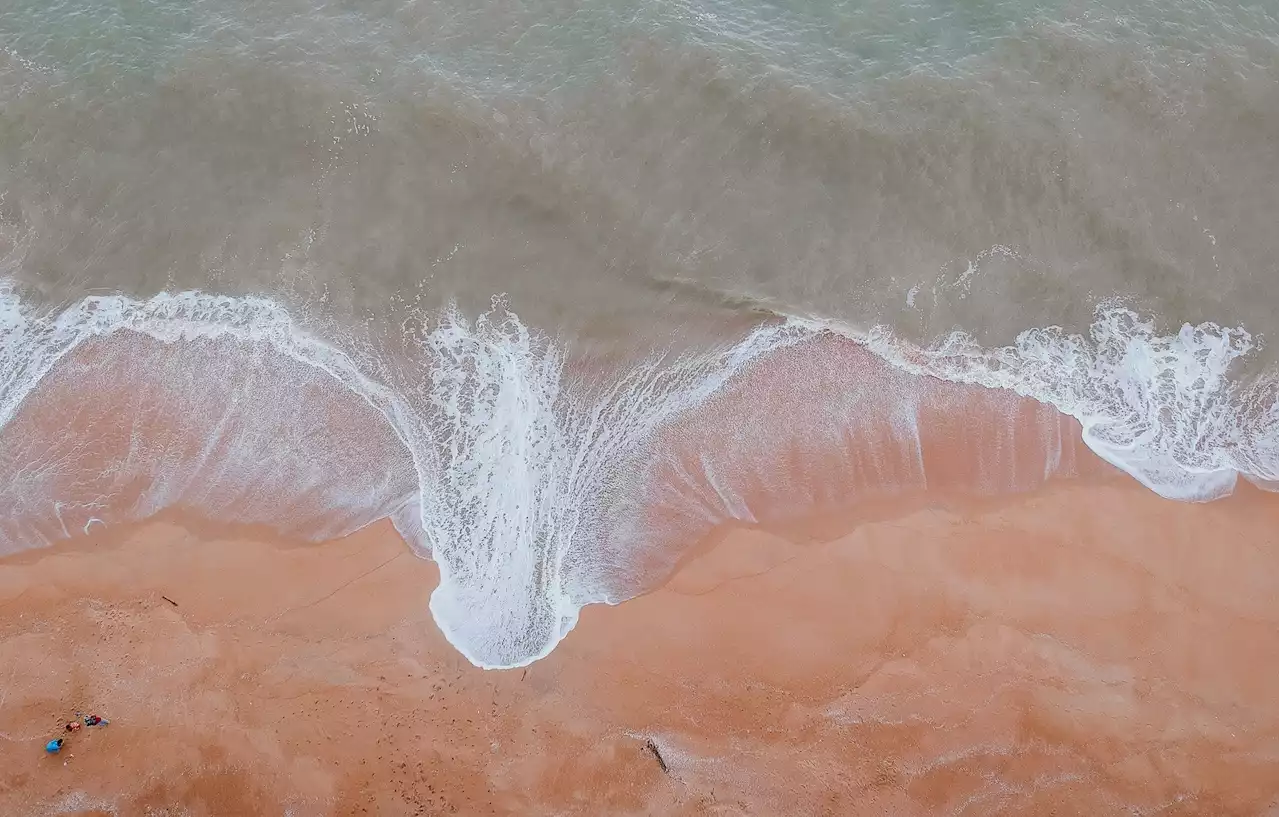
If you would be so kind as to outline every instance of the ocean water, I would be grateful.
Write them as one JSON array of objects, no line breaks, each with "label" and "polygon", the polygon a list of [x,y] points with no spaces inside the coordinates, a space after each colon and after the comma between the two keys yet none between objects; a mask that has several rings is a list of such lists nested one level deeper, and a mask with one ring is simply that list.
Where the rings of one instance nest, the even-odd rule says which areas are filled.
[{"label": "ocean water", "polygon": [[[547,654],[571,629],[583,604],[619,601],[651,585],[716,523],[777,519],[865,499],[938,489],[997,495],[1088,470],[1085,448],[1171,501],[1209,501],[1231,492],[1240,476],[1273,490],[1277,479],[1277,15],[1269,3],[606,2],[132,2],[14,0],[0,7],[0,517],[0,551],[15,551],[176,508],[321,541],[389,516],[416,551],[441,565],[431,611],[453,645],[480,667],[520,666]],[[944,474],[935,446],[965,451],[971,466]]]}]

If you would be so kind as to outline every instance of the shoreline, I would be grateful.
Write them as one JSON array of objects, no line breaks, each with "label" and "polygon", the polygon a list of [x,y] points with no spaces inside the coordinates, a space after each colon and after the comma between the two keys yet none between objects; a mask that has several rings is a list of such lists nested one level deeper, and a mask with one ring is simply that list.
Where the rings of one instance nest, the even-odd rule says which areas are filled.
[{"label": "shoreline", "polygon": [[[887,506],[834,537],[838,524],[721,528],[693,549],[663,585],[617,606],[590,605],[553,654],[523,670],[478,671],[448,646],[431,619],[426,600],[439,575],[382,521],[342,539],[313,545],[172,515],[0,560],[0,653],[10,670],[0,711],[0,812],[126,815],[181,806],[179,813],[416,814],[689,814],[986,814],[1110,813],[1122,805],[1174,814],[1259,814],[1276,802],[1276,496],[1243,485],[1235,496],[1203,506],[1167,502],[1121,476],[1061,482],[1014,497]],[[108,730],[75,735],[57,759],[39,751],[48,731],[75,708],[111,718]]]}]

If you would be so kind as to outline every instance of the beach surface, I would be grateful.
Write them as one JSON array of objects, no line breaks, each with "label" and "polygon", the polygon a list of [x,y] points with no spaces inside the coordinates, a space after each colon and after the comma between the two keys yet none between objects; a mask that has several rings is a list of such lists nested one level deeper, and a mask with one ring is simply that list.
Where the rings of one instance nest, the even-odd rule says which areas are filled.
[{"label": "beach surface", "polygon": [[[661,588],[617,606],[590,606],[554,654],[523,669],[483,672],[446,643],[427,610],[437,568],[414,555],[386,521],[322,545],[286,541],[261,530],[220,526],[172,513],[0,560],[0,813],[18,815],[407,815],[468,814],[697,815],[1275,815],[1277,791],[1277,497],[1244,484],[1227,500],[1206,504],[1169,503],[1120,474],[1054,483],[1029,494],[982,501],[931,496],[767,529],[727,526],[696,547]],[[42,748],[77,711],[108,717],[110,725],[76,731],[56,757]]]},{"label": "beach surface", "polygon": [[[303,0],[11,0],[0,4],[0,816],[669,815],[1277,817],[1277,494],[1280,477],[1277,4],[1252,2],[623,0],[498,2]],[[109,718],[109,726],[62,731],[78,713]]]}]

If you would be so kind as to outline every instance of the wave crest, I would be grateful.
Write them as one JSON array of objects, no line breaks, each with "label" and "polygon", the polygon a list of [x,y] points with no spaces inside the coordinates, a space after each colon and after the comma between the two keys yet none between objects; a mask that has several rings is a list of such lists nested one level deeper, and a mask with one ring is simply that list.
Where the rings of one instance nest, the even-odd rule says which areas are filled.
[{"label": "wave crest", "polygon": [[913,372],[952,381],[1008,390],[1051,405],[1081,422],[1084,441],[1094,452],[1163,497],[1185,501],[1209,501],[1231,493],[1238,473],[1267,484],[1277,480],[1276,381],[1274,375],[1241,385],[1231,378],[1233,365],[1254,351],[1254,339],[1245,329],[1227,329],[1212,323],[1185,325],[1174,335],[1160,335],[1153,322],[1120,305],[1099,307],[1087,337],[1054,327],[1024,331],[1011,346],[985,350],[967,334],[956,332],[928,351],[910,347],[880,328],[866,335],[867,346],[890,362]]}]

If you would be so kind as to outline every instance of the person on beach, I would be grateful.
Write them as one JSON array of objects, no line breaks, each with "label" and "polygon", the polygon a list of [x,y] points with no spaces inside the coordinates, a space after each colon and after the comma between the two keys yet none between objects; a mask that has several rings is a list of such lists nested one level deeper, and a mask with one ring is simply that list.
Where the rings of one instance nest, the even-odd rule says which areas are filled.
[{"label": "person on beach", "polygon": [[64,744],[64,739],[58,738],[48,742],[45,746],[46,753],[57,754]]}]

